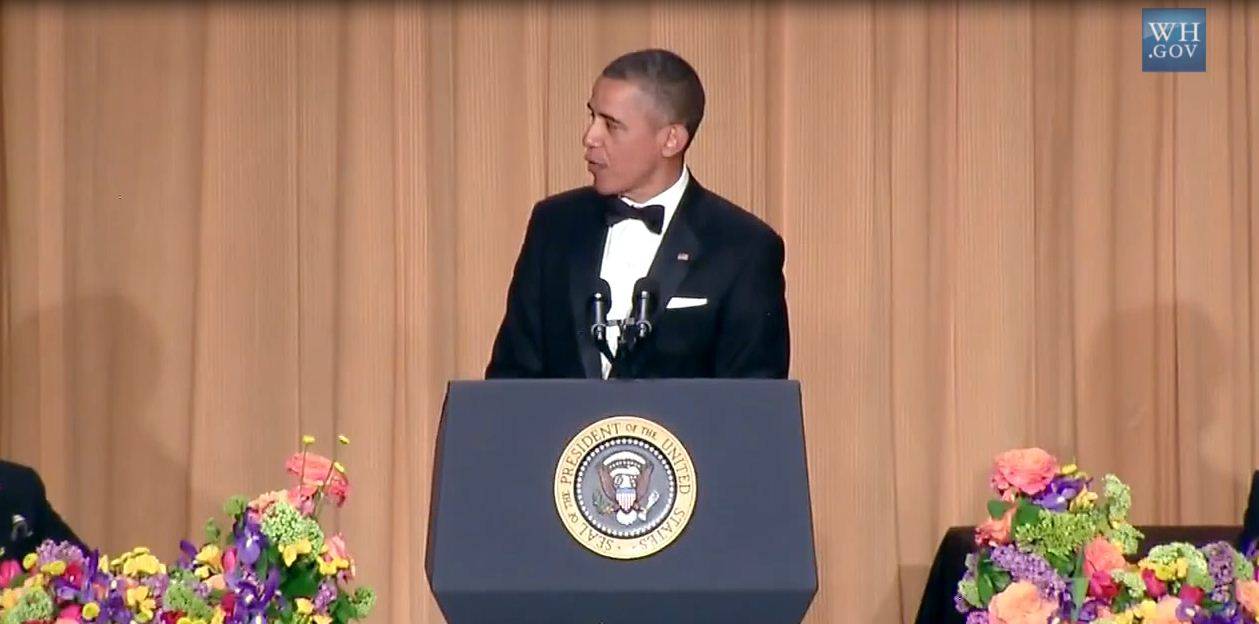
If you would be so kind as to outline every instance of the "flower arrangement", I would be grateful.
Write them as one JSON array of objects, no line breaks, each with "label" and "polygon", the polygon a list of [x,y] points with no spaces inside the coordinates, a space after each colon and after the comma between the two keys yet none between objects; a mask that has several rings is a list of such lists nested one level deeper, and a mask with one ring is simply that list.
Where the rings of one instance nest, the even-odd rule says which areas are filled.
[{"label": "flower arrangement", "polygon": [[[225,533],[213,519],[207,523],[205,540],[199,547],[184,540],[180,546],[181,554],[173,566],[162,562],[146,548],[138,548],[113,558],[66,543],[47,542],[21,560],[0,561],[0,624],[146,623],[175,624],[342,624],[367,618],[376,599],[370,588],[347,589],[357,570],[341,535],[326,535],[318,521],[326,506],[342,507],[350,491],[345,466],[309,451],[315,438],[303,436],[300,450],[286,461],[285,468],[297,481],[290,489],[264,493],[251,501],[235,496],[223,506],[232,528]],[[349,445],[349,439],[339,435],[339,443]]]},{"label": "flower arrangement", "polygon": [[1257,624],[1259,594],[1254,553],[1243,554],[1227,543],[1216,543],[1200,548],[1184,543],[1158,545],[1134,565],[1126,558],[1135,554],[1143,535],[1127,521],[1132,502],[1129,488],[1114,475],[1105,475],[1098,490],[1090,476],[1073,465],[1063,466],[1046,451],[1035,448],[1006,451],[995,458],[990,482],[997,498],[988,503],[989,518],[975,529],[976,552],[967,557],[967,571],[959,584],[955,600],[958,610],[967,615],[967,624]]}]

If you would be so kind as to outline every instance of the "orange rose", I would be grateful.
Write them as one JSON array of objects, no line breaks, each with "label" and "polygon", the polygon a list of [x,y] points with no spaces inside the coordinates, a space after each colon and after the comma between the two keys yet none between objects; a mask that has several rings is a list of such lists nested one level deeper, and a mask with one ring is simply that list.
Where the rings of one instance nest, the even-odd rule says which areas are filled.
[{"label": "orange rose", "polygon": [[310,500],[319,488],[323,487],[324,494],[338,507],[342,506],[349,492],[349,484],[344,474],[334,469],[332,460],[317,454],[307,452],[294,454],[285,463],[286,471],[300,478],[300,485],[290,490],[290,495],[303,500]]},{"label": "orange rose", "polygon": [[1113,543],[1102,537],[1097,537],[1085,547],[1084,573],[1086,577],[1091,577],[1098,572],[1108,574],[1114,570],[1126,568],[1127,563],[1118,547]]},{"label": "orange rose", "polygon": [[1016,507],[1010,507],[1000,519],[988,519],[978,526],[975,533],[975,542],[977,546],[995,546],[1009,544],[1011,540],[1011,530],[1013,517],[1016,511]]},{"label": "orange rose", "polygon": [[1045,624],[1058,609],[1058,605],[1042,597],[1033,583],[1021,581],[1011,584],[1003,591],[992,598],[988,606],[989,624]]},{"label": "orange rose", "polygon": [[1237,582],[1236,592],[1237,600],[1246,611],[1252,615],[1259,615],[1259,581],[1247,580],[1243,580]]},{"label": "orange rose", "polygon": [[999,454],[994,460],[991,485],[998,494],[1005,494],[1013,488],[1027,495],[1034,495],[1042,491],[1059,472],[1059,464],[1054,457],[1040,448],[1013,449]]},{"label": "orange rose", "polygon": [[1178,597],[1168,596],[1158,602],[1155,611],[1152,616],[1143,620],[1143,624],[1182,624],[1182,620],[1178,616],[1177,612],[1181,605],[1181,601]]}]

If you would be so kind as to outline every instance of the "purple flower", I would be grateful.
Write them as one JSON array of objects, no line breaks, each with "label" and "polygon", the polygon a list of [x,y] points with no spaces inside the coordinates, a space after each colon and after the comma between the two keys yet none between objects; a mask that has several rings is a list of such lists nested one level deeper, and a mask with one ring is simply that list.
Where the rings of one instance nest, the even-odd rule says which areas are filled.
[{"label": "purple flower", "polygon": [[990,559],[995,566],[1009,573],[1014,581],[1025,581],[1034,584],[1045,599],[1061,602],[1070,598],[1065,581],[1045,559],[1036,554],[1023,552],[1013,545],[994,547],[990,554]]},{"label": "purple flower", "polygon": [[55,542],[46,539],[36,550],[38,561],[37,565],[42,566],[55,561],[63,561],[68,565],[75,563],[83,564],[85,560],[84,552],[76,545],[67,541]]},{"label": "purple flower", "polygon": [[966,618],[966,624],[989,624],[990,620],[986,611],[971,611]]},{"label": "purple flower", "polygon": [[261,616],[264,623],[266,610],[276,596],[279,583],[279,576],[277,570],[271,569],[265,582],[260,582],[256,575],[249,568],[245,568],[239,578],[233,577],[228,579],[229,588],[236,594],[236,602],[232,621],[253,623],[255,616]]},{"label": "purple flower", "polygon": [[1231,590],[1235,580],[1235,551],[1231,545],[1225,542],[1216,542],[1203,547],[1202,552],[1206,556],[1208,564],[1208,571],[1216,586],[1209,594],[1210,600],[1217,603],[1225,603],[1231,601]]},{"label": "purple flower", "polygon": [[238,562],[242,565],[248,567],[253,566],[259,558],[262,550],[267,547],[267,539],[262,532],[260,524],[255,520],[249,518],[249,514],[243,514],[236,524],[236,553]]},{"label": "purple flower", "polygon": [[1076,477],[1060,476],[1054,478],[1046,488],[1032,498],[1033,503],[1047,510],[1057,512],[1063,512],[1068,509],[1071,501],[1079,495],[1087,484],[1086,480]]},{"label": "purple flower", "polygon": [[[327,607],[336,599],[338,593],[335,584],[330,581],[324,581],[320,586],[313,600],[313,605],[316,612],[326,612]],[[955,599],[960,599],[960,596],[955,596]]]}]

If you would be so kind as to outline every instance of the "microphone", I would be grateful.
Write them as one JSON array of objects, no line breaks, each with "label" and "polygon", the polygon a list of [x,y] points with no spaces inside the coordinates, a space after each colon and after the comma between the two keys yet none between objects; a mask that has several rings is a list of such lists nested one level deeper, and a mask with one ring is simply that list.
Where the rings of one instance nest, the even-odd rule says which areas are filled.
[{"label": "microphone", "polygon": [[643,277],[636,282],[634,288],[634,323],[639,339],[646,338],[650,333],[652,328],[649,318],[654,311],[655,299],[657,298],[658,286],[655,280],[649,277]]},{"label": "microphone", "polygon": [[10,541],[16,542],[30,537],[32,532],[25,518],[19,514],[13,514],[11,518],[11,524]]},{"label": "microphone", "polygon": [[600,279],[595,292],[592,296],[592,307],[594,320],[590,331],[596,341],[601,342],[606,341],[608,322],[607,316],[611,305],[611,289],[609,284],[606,280]]}]

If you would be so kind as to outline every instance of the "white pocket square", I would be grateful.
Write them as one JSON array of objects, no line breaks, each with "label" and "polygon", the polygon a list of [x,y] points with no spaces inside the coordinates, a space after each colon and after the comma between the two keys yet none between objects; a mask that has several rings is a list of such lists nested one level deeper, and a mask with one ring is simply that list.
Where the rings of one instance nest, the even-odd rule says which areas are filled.
[{"label": "white pocket square", "polygon": [[669,300],[666,306],[666,309],[675,309],[688,308],[702,306],[707,304],[707,298],[699,298],[675,296]]}]

